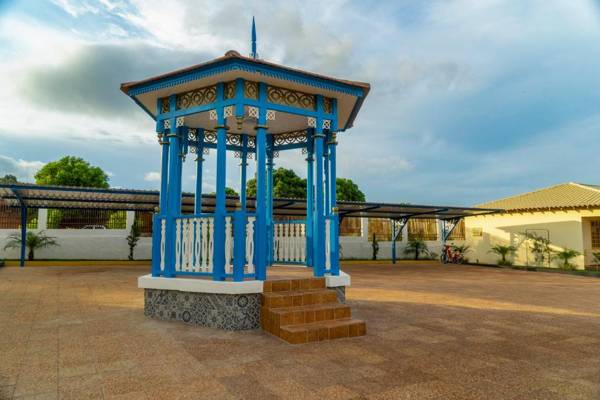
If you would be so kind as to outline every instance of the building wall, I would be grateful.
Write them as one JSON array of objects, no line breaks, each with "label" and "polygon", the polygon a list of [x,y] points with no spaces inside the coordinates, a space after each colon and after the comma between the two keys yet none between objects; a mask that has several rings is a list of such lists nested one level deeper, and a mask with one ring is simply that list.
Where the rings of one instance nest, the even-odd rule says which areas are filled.
[{"label": "building wall", "polygon": [[[575,210],[513,213],[495,214],[465,218],[466,236],[466,241],[472,249],[468,256],[472,261],[489,264],[495,264],[500,257],[490,252],[490,248],[497,244],[507,245],[511,244],[519,249],[513,259],[515,265],[535,265],[524,234],[528,230],[535,230],[539,235],[547,230],[552,249],[557,251],[568,247],[577,251],[582,254],[571,261],[580,269],[584,269],[586,255],[589,251],[591,243],[588,218],[600,218],[600,209],[595,210]],[[558,261],[550,261],[550,267],[558,267]],[[482,236],[473,235],[480,229]],[[458,244],[463,241],[454,241]]]}]

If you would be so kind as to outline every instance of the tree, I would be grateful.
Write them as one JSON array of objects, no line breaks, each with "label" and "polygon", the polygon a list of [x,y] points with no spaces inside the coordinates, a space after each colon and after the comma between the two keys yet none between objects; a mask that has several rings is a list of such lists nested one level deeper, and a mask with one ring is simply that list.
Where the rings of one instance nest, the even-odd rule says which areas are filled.
[{"label": "tree", "polygon": [[[239,195],[234,189],[230,187],[226,187],[225,190],[226,197],[227,196],[239,196]],[[216,195],[216,192],[212,192],[209,194],[213,195]]]},{"label": "tree", "polygon": [[89,163],[81,158],[72,156],[65,156],[59,160],[48,163],[35,174],[35,179],[37,184],[50,185],[59,185],[84,187],[105,188],[109,187],[108,181],[110,177],[99,167],[90,165]]},{"label": "tree", "polygon": [[[37,233],[29,231],[26,236],[26,246],[29,250],[28,255],[28,260],[30,261],[34,260],[34,254],[35,250],[47,247],[54,246],[58,246],[58,244],[55,237],[51,237],[46,235],[43,230]],[[4,247],[4,251],[11,248],[21,248],[21,233],[14,233],[8,236],[8,241]]]},{"label": "tree", "polygon": [[0,184],[17,184],[18,182],[17,177],[11,174],[7,174],[3,176],[5,177],[0,177]]},{"label": "tree", "polygon": [[581,254],[577,251],[573,249],[566,248],[561,251],[556,252],[554,256],[555,256],[555,258],[562,261],[561,269],[571,270],[575,269],[575,265],[571,264],[570,261],[571,259],[580,255]]},{"label": "tree", "polygon": [[509,245],[501,245],[499,244],[492,247],[489,252],[493,253],[501,257],[501,260],[497,261],[499,265],[510,265],[513,263],[505,258],[505,257],[515,254],[517,249],[515,246]]},{"label": "tree", "polygon": [[[274,170],[273,175],[273,196],[277,198],[287,198],[306,199],[306,192],[307,180],[299,177],[293,170],[280,167]],[[348,201],[365,201],[365,195],[352,180],[343,178],[336,178],[336,196],[337,200]],[[254,178],[247,181],[247,196],[252,197],[256,197],[256,179]]]},{"label": "tree", "polygon": [[420,254],[429,255],[429,250],[427,245],[424,240],[419,239],[411,238],[408,242],[406,247],[404,248],[403,252],[408,255],[410,254],[414,254],[414,259],[418,261]]},{"label": "tree", "polygon": [[538,265],[543,265],[550,256],[550,243],[549,239],[534,233],[529,232],[524,235],[532,241],[530,248],[534,256],[535,262]]},{"label": "tree", "polygon": [[141,235],[141,232],[137,222],[134,222],[132,226],[129,234],[126,239],[129,247],[129,254],[128,259],[130,260],[134,260],[134,250],[138,242]]},{"label": "tree", "polygon": [[372,260],[376,260],[379,249],[379,245],[377,241],[376,234],[373,234],[372,237]]},{"label": "tree", "polygon": [[366,198],[363,192],[359,188],[351,179],[343,178],[336,178],[336,194],[337,200],[346,201],[355,201],[364,202]]},{"label": "tree", "polygon": [[[295,198],[302,199],[306,198],[306,180],[299,177],[293,170],[280,167],[273,171],[273,196],[276,198]],[[256,197],[256,178],[252,178],[247,183],[247,188],[246,192],[248,197]]]}]

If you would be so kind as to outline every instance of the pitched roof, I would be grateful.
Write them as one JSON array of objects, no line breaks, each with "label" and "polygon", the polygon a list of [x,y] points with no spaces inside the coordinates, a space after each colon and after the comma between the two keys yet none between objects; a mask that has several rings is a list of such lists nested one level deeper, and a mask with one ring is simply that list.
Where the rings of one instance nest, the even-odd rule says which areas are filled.
[{"label": "pitched roof", "polygon": [[559,209],[572,208],[600,208],[600,186],[568,182],[513,196],[480,204],[476,207],[495,208],[502,209],[506,211],[526,211]]}]

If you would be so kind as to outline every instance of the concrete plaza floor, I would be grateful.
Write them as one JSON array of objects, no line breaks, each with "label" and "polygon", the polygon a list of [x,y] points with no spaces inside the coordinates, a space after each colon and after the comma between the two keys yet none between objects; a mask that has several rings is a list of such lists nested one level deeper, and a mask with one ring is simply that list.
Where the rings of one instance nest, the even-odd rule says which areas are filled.
[{"label": "concrete plaza floor", "polygon": [[0,269],[0,399],[182,399],[530,399],[600,399],[600,279],[469,266],[447,266],[426,262],[405,262],[395,265],[346,265],[342,268],[352,275],[353,285],[346,294],[355,316],[367,320],[367,335],[363,337],[292,346],[258,330],[249,332],[229,332],[146,319],[143,314],[143,292],[136,287],[136,278],[148,270],[143,267],[6,267]]}]

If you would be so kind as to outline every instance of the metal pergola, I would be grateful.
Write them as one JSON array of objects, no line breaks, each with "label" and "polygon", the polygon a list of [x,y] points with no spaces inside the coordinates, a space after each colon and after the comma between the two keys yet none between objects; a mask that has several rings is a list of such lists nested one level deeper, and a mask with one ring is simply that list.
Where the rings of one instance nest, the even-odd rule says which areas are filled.
[{"label": "metal pergola", "polygon": [[[75,209],[100,209],[134,211],[157,211],[159,202],[159,192],[150,190],[108,189],[27,184],[0,184],[0,197],[6,205],[21,209],[21,233],[22,243],[20,257],[21,266],[25,265],[25,241],[27,230],[27,208]],[[391,219],[392,223],[392,260],[396,261],[395,244],[404,227],[410,219],[439,219],[443,223],[442,242],[446,241],[462,218],[472,216],[501,212],[503,210],[448,206],[414,205],[416,204],[337,201],[340,222],[347,217]],[[274,198],[273,203],[273,214],[277,216],[298,217],[306,216],[306,199],[292,199]],[[182,193],[182,213],[193,213],[195,200],[193,193]],[[216,195],[202,194],[202,212],[209,213],[214,211]],[[240,203],[238,196],[227,196],[226,201],[227,211],[235,211]],[[255,198],[247,198],[247,210],[253,212],[256,204]]]}]

